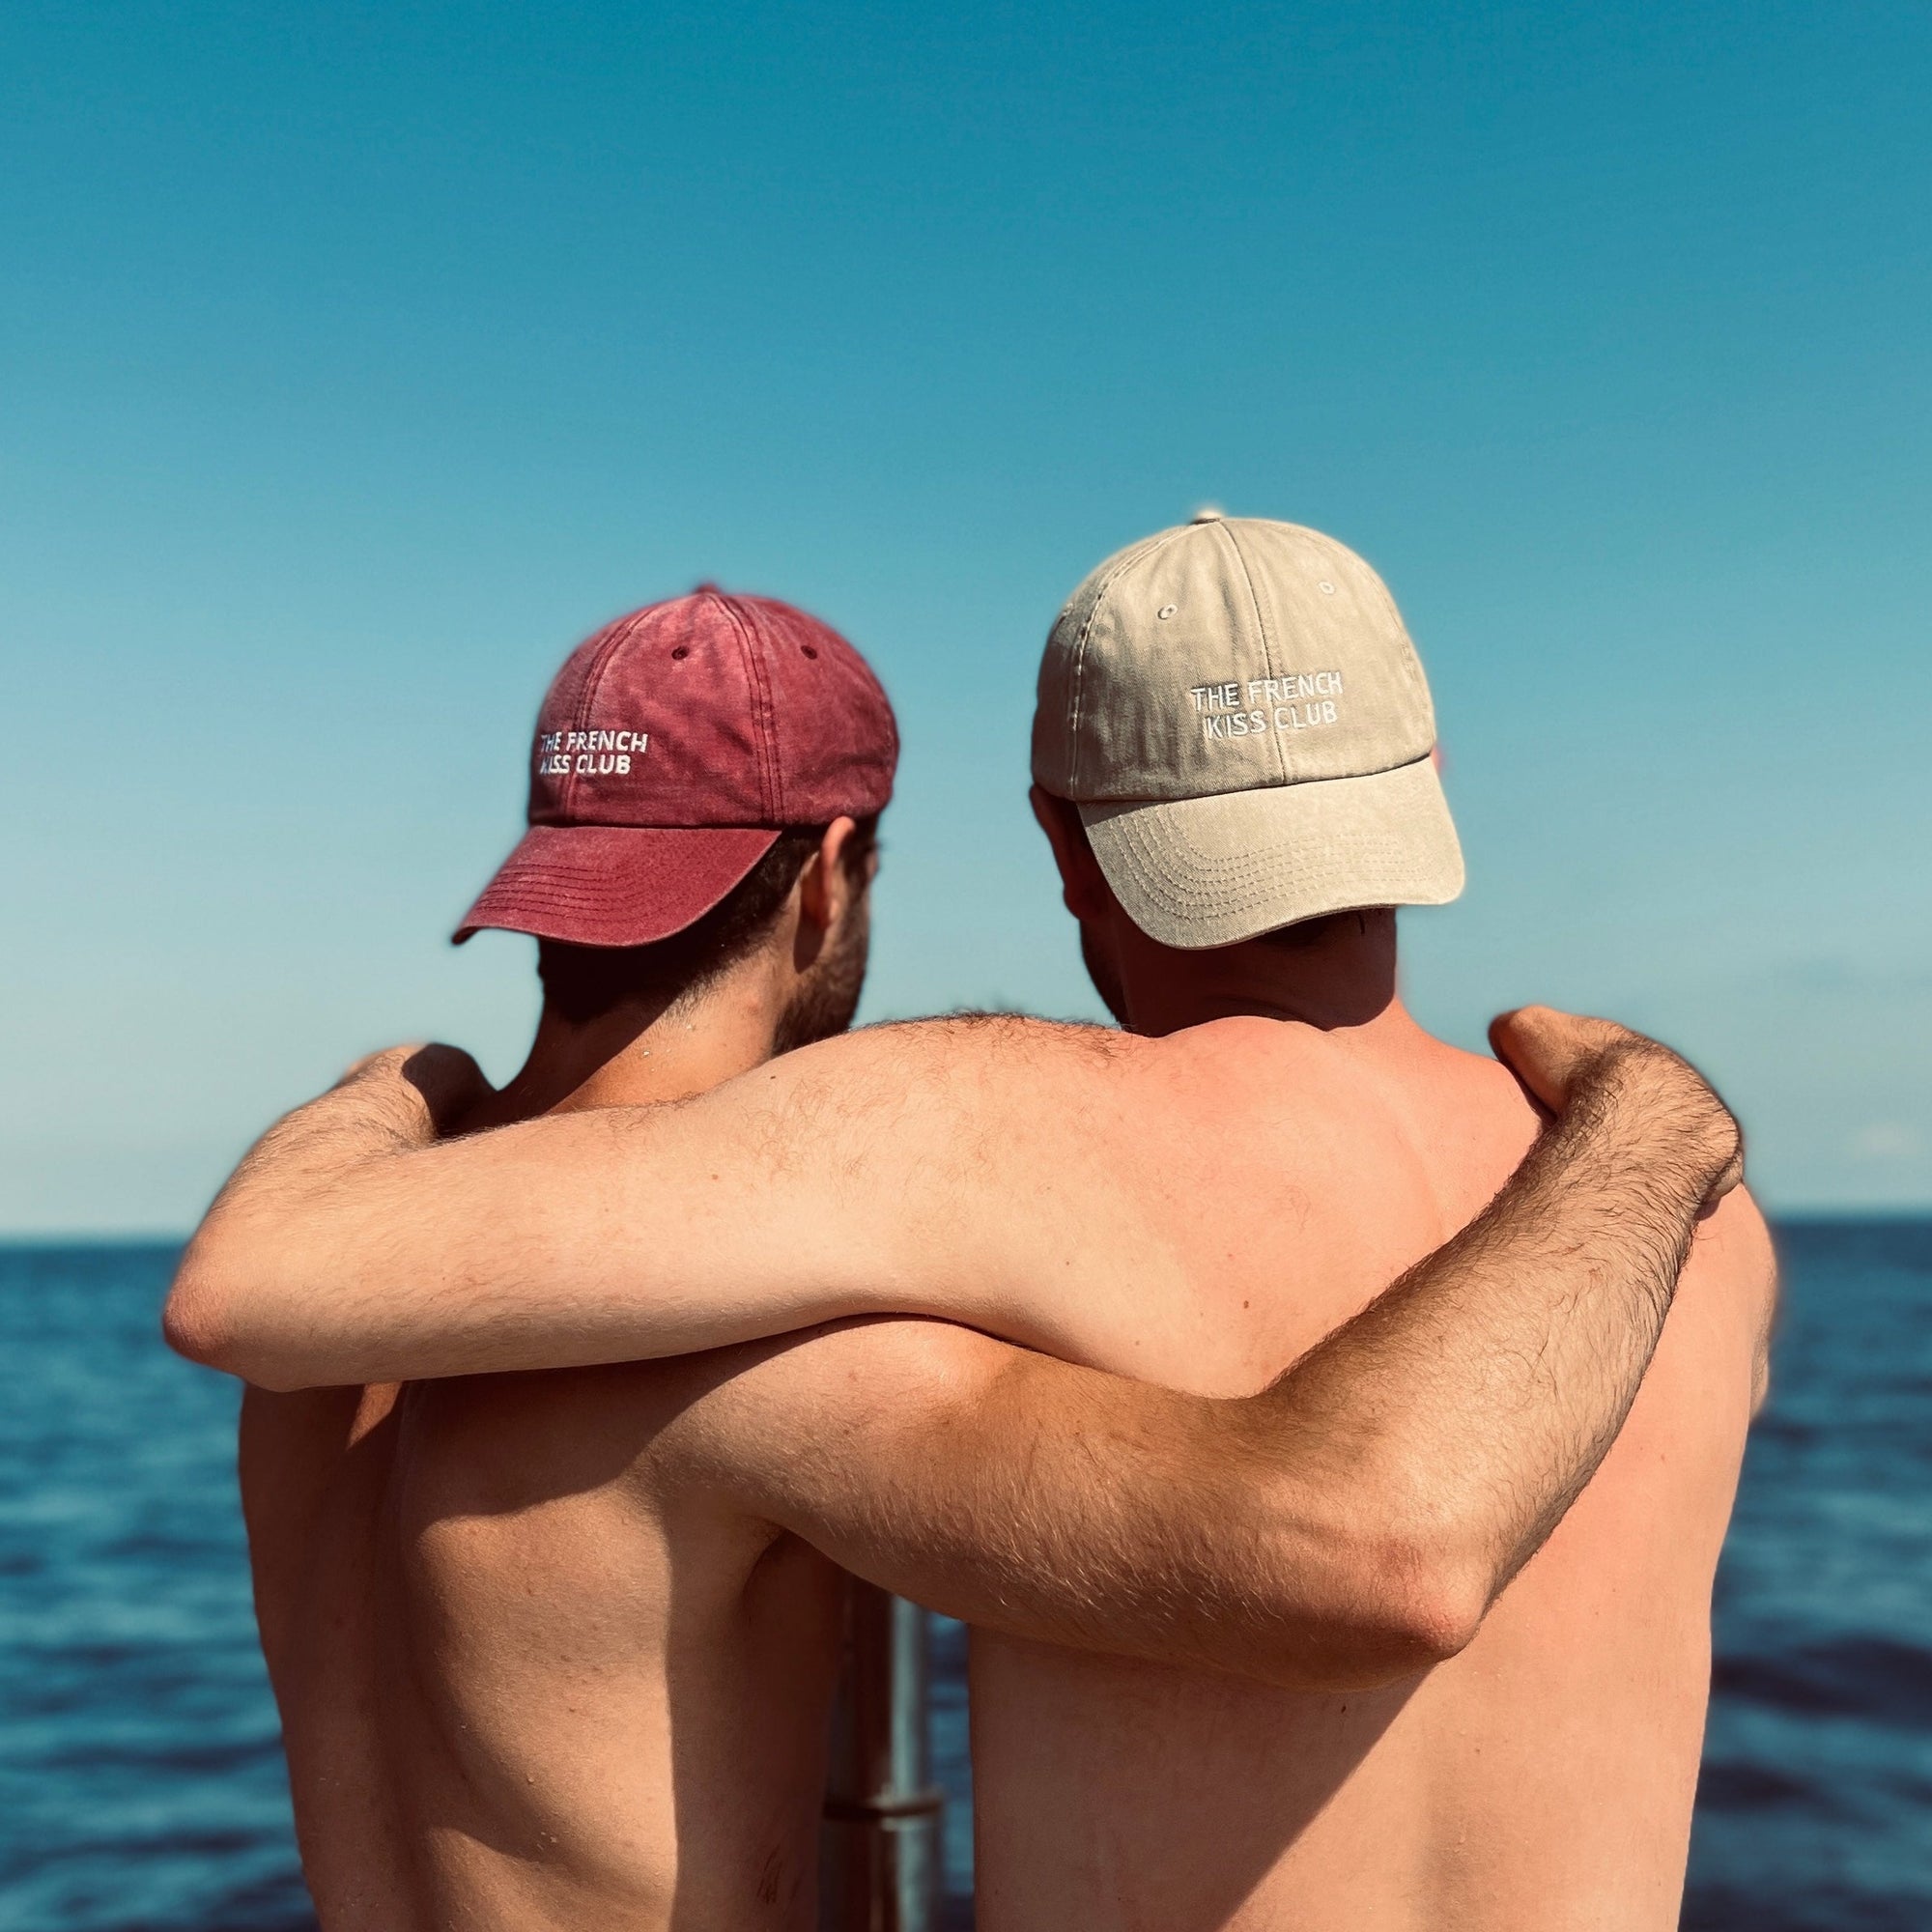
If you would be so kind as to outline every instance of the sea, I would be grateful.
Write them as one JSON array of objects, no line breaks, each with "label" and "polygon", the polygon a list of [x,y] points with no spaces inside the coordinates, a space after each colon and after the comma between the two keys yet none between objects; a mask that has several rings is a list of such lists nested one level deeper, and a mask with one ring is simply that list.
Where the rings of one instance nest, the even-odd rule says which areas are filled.
[{"label": "sea", "polygon": [[[164,1245],[0,1247],[0,1932],[295,1932],[313,1925],[296,1861],[273,1713],[253,1638],[233,1470],[235,1385],[168,1355],[156,1318],[175,1252]],[[1686,1932],[1932,1932],[1932,1220],[1809,1220],[1778,1228],[1787,1289],[1771,1402],[1755,1432],[1718,1592],[1714,1700],[1683,1922]],[[935,1628],[935,1752],[947,1786],[950,1920],[969,1924],[970,1863],[960,1632]]]}]

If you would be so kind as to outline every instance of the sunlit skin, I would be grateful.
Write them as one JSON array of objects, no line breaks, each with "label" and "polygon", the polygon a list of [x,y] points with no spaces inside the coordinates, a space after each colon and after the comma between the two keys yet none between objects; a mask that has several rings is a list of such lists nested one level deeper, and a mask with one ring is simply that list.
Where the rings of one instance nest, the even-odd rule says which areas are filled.
[{"label": "sunlit skin", "polygon": [[[1465,1651],[1424,1674],[1360,1694],[1294,1693],[976,1634],[973,1694],[980,1926],[1184,1928],[1581,1928],[1661,1932],[1676,1926],[1708,1690],[1710,1592],[1750,1416],[1761,1395],[1776,1272],[1762,1219],[1742,1190],[1721,1205],[1697,1244],[1650,1372],[1615,1448],[1548,1543],[1511,1585]],[[1208,1321],[1151,1360],[1133,1325],[1095,1321],[1082,1359],[1209,1392],[1244,1392],[1361,1306],[1387,1275],[1475,1211],[1520,1154],[1536,1125],[1520,1089],[1492,1063],[1442,1045],[1414,1024],[1396,994],[1394,915],[1328,922],[1322,942],[1283,960],[1266,942],[1191,956],[1152,945],[1122,914],[1061,807],[1036,796],[1091,958],[1136,1029],[1157,1036],[1245,1012],[1287,1023],[1287,1038],[1252,1026],[1249,1064],[1223,1073],[1228,1113],[1270,1121],[1277,1078],[1305,1083],[1296,1103],[1322,1111],[1348,1149],[1340,1167],[1256,1189],[1216,1190],[1202,1234],[1232,1250]],[[1285,1228],[1309,1264],[1294,1294],[1269,1293],[1256,1262]]]},{"label": "sunlit skin", "polygon": [[[365,1317],[307,1326],[305,1350],[462,1348],[472,1367],[555,1362],[559,1350],[649,1346],[881,1306],[957,1314],[1144,1379],[1118,1382],[935,1321],[872,1321],[683,1360],[375,1388],[248,1395],[242,1458],[265,1645],[284,1713],[305,1864],[327,1926],[809,1925],[835,1557],[1008,1636],[975,1641],[984,1925],[1309,1923],[1442,1924],[1481,1892],[1485,1923],[1531,1923],[1512,1898],[1577,1899],[1577,1923],[1641,1923],[1670,1878],[1695,1634],[1688,1629],[1727,1503],[1762,1312],[1743,1284],[1765,1262],[1741,1194],[1705,1224],[1658,1367],[1709,1341],[1711,1440],[1662,1418],[1683,1478],[1659,1487],[1627,1435],[1566,1526],[1475,1634],[1486,1607],[1595,1463],[1640,1375],[1697,1202],[1727,1168],[1729,1148],[1694,1077],[1638,1068],[1644,1099],[1678,1124],[1542,1143],[1540,1190],[1502,1199],[1482,1244],[1438,1258],[1252,1404],[1203,1399],[1255,1391],[1478,1212],[1533,1141],[1538,1116],[1506,1072],[1429,1040],[1392,1000],[1392,920],[1373,913],[1317,945],[1141,959],[1087,899],[1074,863],[1068,888],[1097,965],[1147,1037],[1007,1022],[861,1036],[786,1057],[720,1132],[682,1151],[734,1204],[684,1264],[704,1294],[654,1337],[654,1305],[584,1309],[626,1244],[679,1248],[677,1217],[623,1199],[639,1128],[704,1134],[707,1114],[605,1111],[703,1092],[763,1060],[786,1004],[846,918],[830,864],[807,875],[769,946],[698,1003],[583,1033],[545,1025],[525,1072],[501,1096],[464,1095],[472,1127],[548,1108],[556,1120],[457,1143],[468,1206],[436,1201],[447,1166],[409,1170],[419,1209],[369,1249],[332,1212],[398,1143],[402,1083],[380,1067],[272,1135],[190,1255],[176,1339],[247,1321],[239,1303],[213,1320],[193,1300],[270,1277],[247,1231],[271,1224],[285,1264],[309,1231]],[[1538,1579],[1626,1481],[1686,1544],[1652,1582],[1645,1683],[1598,1684],[1628,1660],[1620,1632],[1575,1703],[1579,1722],[1650,1725],[1657,1820],[1621,1788],[1606,1831],[1638,1849],[1610,1901],[1590,1893],[1589,1845],[1540,1846],[1510,1884],[1492,1866],[1507,1830],[1479,1764],[1513,1740],[1543,1776],[1562,1723],[1508,1668],[1573,1632],[1603,1551],[1585,1548],[1582,1578]],[[818,1265],[787,1277],[748,1212],[760,1205],[809,1258],[814,1218],[855,1252],[896,1215],[910,1231],[870,1290],[817,1308]],[[515,1243],[533,1147],[555,1148],[539,1244],[573,1311],[548,1313]],[[1517,1042],[1553,1100],[1596,1040],[1551,1024]],[[842,1192],[859,1143],[881,1185],[853,1215]],[[769,1135],[803,1108],[817,1133],[774,1157]]]}]

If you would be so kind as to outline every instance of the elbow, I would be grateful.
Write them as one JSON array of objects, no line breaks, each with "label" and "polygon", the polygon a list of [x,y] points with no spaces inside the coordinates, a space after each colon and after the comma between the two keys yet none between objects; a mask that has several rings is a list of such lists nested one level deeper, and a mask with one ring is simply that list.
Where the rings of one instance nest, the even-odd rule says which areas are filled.
[{"label": "elbow", "polygon": [[204,1366],[219,1368],[227,1367],[228,1330],[219,1302],[192,1273],[185,1256],[173,1280],[162,1313],[161,1327],[164,1341],[175,1353]]},{"label": "elbow", "polygon": [[1332,1523],[1312,1557],[1303,1518],[1275,1570],[1281,1590],[1266,1624],[1265,1661],[1259,1674],[1252,1655],[1239,1668],[1289,1689],[1328,1692],[1362,1691],[1412,1679],[1455,1658],[1475,1639],[1501,1580],[1463,1526],[1385,1507],[1379,1512],[1350,1510],[1347,1522]]},{"label": "elbow", "polygon": [[1454,1659],[1473,1641],[1504,1578],[1497,1574],[1490,1542],[1460,1493],[1444,1493],[1438,1472],[1432,1466],[1408,1482],[1384,1484],[1377,1493],[1358,1499],[1350,1513],[1359,1529],[1345,1548],[1341,1575],[1347,1602],[1359,1609],[1353,1628],[1356,1666],[1369,1672],[1358,1688],[1417,1675]]},{"label": "elbow", "polygon": [[1384,1682],[1424,1672],[1455,1658],[1476,1638],[1491,1602],[1488,1576],[1446,1551],[1426,1549],[1408,1551],[1400,1580],[1384,1586],[1378,1615],[1370,1619],[1371,1647],[1379,1644],[1393,1667],[1380,1679]]},{"label": "elbow", "polygon": [[1474,1640],[1488,1607],[1487,1594],[1459,1567],[1383,1548],[1378,1561],[1358,1577],[1312,1651],[1300,1658],[1299,1687],[1329,1691],[1366,1691],[1416,1678],[1455,1658]]},{"label": "elbow", "polygon": [[198,1364],[253,1380],[251,1355],[240,1310],[218,1271],[200,1264],[192,1243],[179,1265],[163,1308],[161,1323],[163,1338],[173,1351]]},{"label": "elbow", "polygon": [[1382,1684],[1426,1671],[1454,1659],[1472,1643],[1510,1572],[1502,1567],[1495,1525],[1482,1506],[1483,1487],[1432,1455],[1398,1453],[1363,1457],[1345,1494],[1335,1499],[1350,1531],[1341,1541],[1341,1581],[1349,1603],[1360,1606],[1357,1634],[1360,1660]]},{"label": "elbow", "polygon": [[189,1360],[270,1390],[288,1390],[309,1385],[310,1379],[292,1368],[272,1347],[258,1295],[242,1293],[227,1268],[208,1253],[207,1227],[191,1241],[178,1265],[161,1316],[162,1336],[169,1348]]},{"label": "elbow", "polygon": [[1455,1658],[1476,1637],[1488,1606],[1487,1595],[1459,1565],[1435,1562],[1429,1554],[1398,1550],[1383,1545],[1363,1565],[1309,1654],[1302,1654],[1299,1675],[1302,1688],[1331,1691],[1368,1690],[1413,1679]]}]

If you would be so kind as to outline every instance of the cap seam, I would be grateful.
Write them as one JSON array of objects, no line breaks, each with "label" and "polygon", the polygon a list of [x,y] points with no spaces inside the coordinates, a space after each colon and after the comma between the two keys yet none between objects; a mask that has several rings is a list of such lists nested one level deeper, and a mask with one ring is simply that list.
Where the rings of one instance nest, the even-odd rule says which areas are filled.
[{"label": "cap seam", "polygon": [[[1185,877],[1169,867],[1156,866],[1152,849],[1136,841],[1133,848],[1144,885],[1156,886],[1176,903],[1211,897],[1220,892],[1266,878],[1294,879],[1310,874],[1303,868],[1258,860],[1239,864],[1206,859]],[[1417,862],[1411,849],[1384,834],[1350,844],[1347,852],[1351,863],[1387,863],[1392,861],[1417,869]]]},{"label": "cap seam", "polygon": [[[1444,801],[1444,812],[1416,819],[1406,809],[1402,818],[1331,831],[1301,851],[1276,840],[1256,842],[1217,856],[1196,845],[1184,815],[1126,816],[1094,828],[1096,854],[1106,866],[1106,848],[1111,845],[1130,867],[1137,884],[1151,896],[1178,911],[1190,906],[1213,907],[1230,893],[1241,893],[1270,881],[1280,886],[1321,883],[1339,867],[1376,867],[1391,879],[1404,872],[1422,881],[1432,873],[1435,860],[1417,851],[1416,833],[1426,824],[1447,833],[1447,857],[1461,869],[1460,842]],[[1395,771],[1410,771],[1425,762],[1419,759]],[[1179,807],[1186,801],[1159,802]]]},{"label": "cap seam", "polygon": [[1079,784],[1082,746],[1080,733],[1086,652],[1090,634],[1109,594],[1122,576],[1144,557],[1151,557],[1180,535],[1182,526],[1177,526],[1130,548],[1095,589],[1094,598],[1074,643],[1067,730],[1071,750],[1065,778],[1070,794]]},{"label": "cap seam", "polygon": [[[1266,675],[1271,678],[1278,676],[1279,670],[1272,652],[1272,625],[1264,614],[1261,594],[1248,555],[1229,521],[1224,518],[1211,526],[1224,530],[1238,561],[1254,611]],[[1283,782],[1293,782],[1288,768],[1285,738],[1278,732],[1272,736],[1275,758]]]},{"label": "cap seam", "polygon": [[753,699],[757,712],[755,721],[762,798],[769,811],[781,825],[784,804],[776,752],[776,722],[769,684],[765,676],[765,668],[749,629],[746,612],[742,612],[735,602],[714,589],[703,593],[714,598],[727,614],[740,640]]},{"label": "cap seam", "polygon": [[[497,927],[512,930],[529,929],[515,922],[528,914],[585,915],[595,919],[625,919],[637,913],[636,880],[627,881],[623,868],[602,864],[562,868],[555,859],[524,859],[522,841],[472,903],[454,936],[458,941],[475,931]],[[768,850],[783,828],[651,828],[577,826],[544,828],[563,834],[615,832],[742,830],[757,833],[764,841],[759,851]],[[727,868],[740,882],[758,862],[758,852],[739,865],[735,860]],[[715,906],[733,887],[729,884],[708,903]],[[704,907],[691,917],[703,917]]]},{"label": "cap seam", "polygon": [[1387,583],[1373,564],[1325,533],[1310,529],[1307,533],[1332,556],[1347,555],[1366,568],[1386,614],[1402,645],[1400,660],[1404,674],[1411,692],[1419,692],[1430,704],[1432,746],[1436,736],[1432,696],[1423,678],[1418,655]]},{"label": "cap seam", "polygon": [[[1226,895],[1270,882],[1283,886],[1327,883],[1328,889],[1354,889],[1333,878],[1334,862],[1324,855],[1319,863],[1293,864],[1264,854],[1243,855],[1223,860],[1202,859],[1182,870],[1164,863],[1161,847],[1131,833],[1124,838],[1122,857],[1131,859],[1135,884],[1148,895],[1178,911],[1190,906],[1218,906]],[[1434,869],[1432,858],[1419,855],[1411,844],[1385,831],[1347,841],[1346,862],[1351,867],[1378,867],[1387,879],[1404,872],[1411,877],[1426,876]],[[1449,854],[1460,862],[1459,846]]]},{"label": "cap seam", "polygon": [[[632,612],[613,621],[608,637],[597,652],[587,671],[575,714],[575,728],[581,731],[588,728],[604,678],[619,648],[634,635],[639,613]],[[577,772],[563,773],[565,783],[561,803],[568,816],[577,817],[580,790]]]}]

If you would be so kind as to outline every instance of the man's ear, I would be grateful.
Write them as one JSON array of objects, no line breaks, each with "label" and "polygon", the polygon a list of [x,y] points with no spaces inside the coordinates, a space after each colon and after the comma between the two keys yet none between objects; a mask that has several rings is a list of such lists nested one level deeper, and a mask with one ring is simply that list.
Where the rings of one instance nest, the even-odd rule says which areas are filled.
[{"label": "man's ear", "polygon": [[[827,826],[818,848],[806,865],[799,881],[801,927],[814,927],[820,936],[829,931],[851,910],[859,889],[847,861],[846,845],[857,830],[855,819],[843,815]],[[866,877],[867,882],[876,860],[868,860]]]},{"label": "man's ear", "polygon": [[1113,904],[1112,894],[1093,853],[1074,804],[1033,785],[1029,794],[1034,815],[1050,842],[1062,878],[1064,903],[1070,914],[1081,923],[1101,923]]}]

